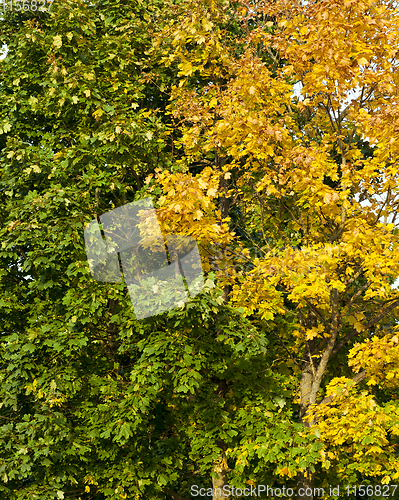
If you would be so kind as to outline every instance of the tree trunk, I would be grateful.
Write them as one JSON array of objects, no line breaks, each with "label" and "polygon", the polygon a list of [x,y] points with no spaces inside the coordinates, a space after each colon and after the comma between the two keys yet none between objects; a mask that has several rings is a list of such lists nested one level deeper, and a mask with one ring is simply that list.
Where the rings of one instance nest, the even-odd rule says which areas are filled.
[{"label": "tree trunk", "polygon": [[313,500],[313,475],[308,468],[308,470],[298,475],[297,486],[297,493],[296,500]]},{"label": "tree trunk", "polygon": [[[311,421],[304,420],[307,412],[310,406],[316,403],[317,395],[331,355],[333,351],[341,323],[341,318],[339,312],[339,294],[337,289],[330,290],[330,299],[332,308],[331,321],[327,344],[316,366],[314,354],[319,354],[313,340],[307,340],[305,350],[305,360],[302,365],[302,371],[300,389],[300,419],[305,427],[310,427],[316,423],[315,418]],[[313,500],[313,488],[314,478],[309,468],[298,476],[297,485],[297,500]],[[301,324],[309,328],[317,325],[317,319],[313,311],[310,311],[306,322],[302,314],[300,316],[301,320]]]},{"label": "tree trunk", "polygon": [[223,451],[220,457],[214,464],[214,470],[215,476],[212,481],[213,487],[213,500],[226,500],[231,498],[227,491],[225,492],[223,488],[228,485],[227,478],[227,474],[230,469],[228,467],[225,452]]},{"label": "tree trunk", "polygon": [[[305,363],[302,368],[301,382],[300,387],[300,419],[304,426],[305,427],[310,427],[311,423],[305,420],[303,420],[309,407],[312,403],[312,397],[311,397],[314,379],[314,375],[311,363]],[[298,475],[297,484],[297,490],[296,500],[313,500],[313,475],[309,469],[306,470]]]}]

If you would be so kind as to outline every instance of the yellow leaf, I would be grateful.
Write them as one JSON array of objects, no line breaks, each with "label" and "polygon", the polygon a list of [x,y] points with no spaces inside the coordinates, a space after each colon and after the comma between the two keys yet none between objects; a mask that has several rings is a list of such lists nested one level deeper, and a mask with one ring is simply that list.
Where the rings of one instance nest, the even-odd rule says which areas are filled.
[{"label": "yellow leaf", "polygon": [[204,28],[206,31],[210,31],[213,26],[213,23],[207,19],[202,19],[202,24]]},{"label": "yellow leaf", "polygon": [[217,103],[217,99],[218,98],[214,97],[210,100],[209,104],[209,108],[213,108],[216,107]]},{"label": "yellow leaf", "polygon": [[318,327],[314,327],[311,329],[306,330],[306,340],[311,340],[319,335],[320,332]]},{"label": "yellow leaf", "polygon": [[184,63],[180,63],[178,66],[178,67],[181,71],[179,72],[179,76],[189,76],[193,73],[194,69],[192,65],[189,61],[185,61]]},{"label": "yellow leaf", "polygon": [[198,220],[202,218],[203,214],[201,210],[197,210],[195,213],[195,215],[194,219],[197,219]]},{"label": "yellow leaf", "polygon": [[95,119],[98,120],[104,113],[104,111],[100,108],[98,109],[92,114]]},{"label": "yellow leaf", "polygon": [[201,178],[199,178],[198,181],[199,186],[203,189],[206,189],[208,184]]},{"label": "yellow leaf", "polygon": [[288,469],[290,468],[285,467],[281,469],[280,474],[285,475],[289,475],[287,476],[292,477],[292,474],[290,470]]},{"label": "yellow leaf", "polygon": [[53,44],[56,48],[60,48],[62,45],[62,37],[59,35],[53,37]]}]

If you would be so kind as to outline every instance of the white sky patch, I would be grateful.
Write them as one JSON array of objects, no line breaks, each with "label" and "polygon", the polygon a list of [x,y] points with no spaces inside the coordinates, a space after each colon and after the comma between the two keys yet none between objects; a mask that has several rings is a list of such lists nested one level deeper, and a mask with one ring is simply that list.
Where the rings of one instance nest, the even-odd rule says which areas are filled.
[{"label": "white sky patch", "polygon": [[1,50],[0,53],[0,60],[4,59],[7,55],[8,51],[7,46],[4,44],[0,50]]}]

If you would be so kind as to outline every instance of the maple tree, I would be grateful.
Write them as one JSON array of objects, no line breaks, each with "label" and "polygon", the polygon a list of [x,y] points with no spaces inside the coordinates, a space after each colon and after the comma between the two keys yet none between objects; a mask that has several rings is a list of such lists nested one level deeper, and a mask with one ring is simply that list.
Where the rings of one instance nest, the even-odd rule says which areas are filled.
[{"label": "maple tree", "polygon": [[[179,121],[185,155],[181,169],[190,169],[190,162],[213,164],[203,172],[209,177],[210,167],[219,178],[220,214],[227,203],[230,222],[242,231],[234,240],[239,256],[225,254],[225,273],[219,271],[218,284],[231,287],[228,303],[242,308],[255,324],[271,324],[281,315],[289,320],[280,340],[292,360],[292,369],[299,380],[297,400],[303,426],[312,429],[324,444],[319,465],[306,469],[296,466],[281,469],[287,476],[298,475],[298,487],[346,481],[355,485],[363,478],[377,478],[386,485],[398,478],[396,386],[390,382],[397,374],[395,310],[399,303],[398,289],[391,287],[398,275],[398,232],[395,225],[398,207],[398,122],[397,113],[398,85],[397,54],[398,12],[393,1],[321,1],[313,2],[236,3],[190,2],[191,17],[183,15],[166,28],[159,42],[168,48],[164,62],[179,61],[181,82],[172,91],[172,112]],[[240,38],[231,37],[226,25],[231,8],[244,32]],[[184,209],[169,214],[170,221],[179,218],[180,230],[185,227]],[[244,270],[232,271],[234,263],[245,260]],[[300,98],[293,95],[293,86],[300,84]],[[206,86],[197,86],[198,77],[208,80]],[[350,369],[363,370],[357,376]],[[263,254],[253,255],[258,248]]]}]

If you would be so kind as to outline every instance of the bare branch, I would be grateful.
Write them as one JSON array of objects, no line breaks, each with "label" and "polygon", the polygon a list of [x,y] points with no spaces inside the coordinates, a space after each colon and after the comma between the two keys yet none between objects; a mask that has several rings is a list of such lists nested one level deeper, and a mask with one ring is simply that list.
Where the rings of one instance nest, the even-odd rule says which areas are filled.
[{"label": "bare branch", "polygon": [[299,367],[300,367],[299,363],[296,360],[292,355],[283,341],[273,330],[273,333],[277,339],[283,346],[287,352],[291,360],[293,360],[295,364]]}]

